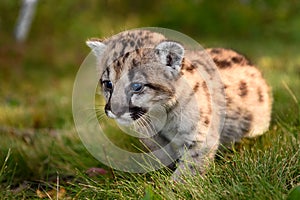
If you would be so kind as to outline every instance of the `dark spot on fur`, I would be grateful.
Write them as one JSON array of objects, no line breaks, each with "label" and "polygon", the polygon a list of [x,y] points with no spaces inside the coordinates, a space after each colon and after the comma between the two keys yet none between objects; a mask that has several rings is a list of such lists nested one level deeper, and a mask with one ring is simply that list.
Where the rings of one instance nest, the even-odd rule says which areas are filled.
[{"label": "dark spot on fur", "polygon": [[116,62],[116,66],[119,67],[121,66],[121,62],[119,60]]},{"label": "dark spot on fur", "polygon": [[244,60],[243,57],[239,56],[236,56],[231,58],[232,62],[236,63],[236,64],[240,63]]},{"label": "dark spot on fur", "polygon": [[195,158],[199,157],[199,153],[196,152],[191,155],[192,158]]},{"label": "dark spot on fur", "polygon": [[193,92],[196,93],[198,91],[200,84],[198,81],[193,88]]},{"label": "dark spot on fur", "polygon": [[116,78],[118,79],[120,76],[122,68],[121,65],[123,64],[119,61],[121,60],[117,60],[113,66],[114,68],[115,73],[116,71]]},{"label": "dark spot on fur", "polygon": [[205,81],[202,82],[202,87],[207,97],[208,95],[209,97],[209,93],[207,85]]},{"label": "dark spot on fur", "polygon": [[187,144],[185,144],[188,149],[192,149],[196,144],[196,141],[191,141],[191,143]]},{"label": "dark spot on fur", "polygon": [[115,41],[112,45],[112,49],[114,49],[116,45],[116,43]]},{"label": "dark spot on fur", "polygon": [[191,73],[197,68],[194,64],[187,62],[188,61],[184,58],[183,58],[181,66],[181,69]]},{"label": "dark spot on fur", "polygon": [[236,64],[243,65],[247,65],[251,66],[252,65],[251,62],[244,57],[242,56],[235,56],[231,58],[231,61]]},{"label": "dark spot on fur", "polygon": [[206,117],[204,122],[207,126],[210,122],[210,121],[208,117]]},{"label": "dark spot on fur", "polygon": [[263,101],[264,103],[264,100],[261,88],[260,87],[257,89],[258,101],[262,103]]},{"label": "dark spot on fur", "polygon": [[196,68],[194,65],[190,64],[191,65],[185,65],[184,68],[186,71],[192,73]]},{"label": "dark spot on fur", "polygon": [[211,53],[216,54],[217,54],[221,53],[221,49],[213,49],[212,48]]},{"label": "dark spot on fur", "polygon": [[135,59],[133,59],[132,62],[132,64],[134,67],[138,66],[139,62]]},{"label": "dark spot on fur", "polygon": [[142,46],[142,41],[143,40],[139,39],[137,41],[137,46],[140,47]]},{"label": "dark spot on fur", "polygon": [[131,47],[133,47],[135,43],[133,42],[135,41],[131,41],[130,44]]},{"label": "dark spot on fur", "polygon": [[239,86],[239,96],[243,97],[247,95],[248,91],[247,84],[245,81],[240,81]]},{"label": "dark spot on fur", "polygon": [[125,52],[124,58],[127,59],[128,58],[130,53],[128,51],[126,54]]},{"label": "dark spot on fur", "polygon": [[226,60],[219,60],[216,58],[213,59],[213,60],[217,66],[218,67],[222,69],[222,68],[226,68],[231,67],[231,62],[230,62]]},{"label": "dark spot on fur", "polygon": [[[205,81],[202,82],[202,87],[204,92],[207,99],[207,102],[210,102],[211,100],[210,94],[208,88],[208,87]],[[208,114],[211,114],[212,113],[212,109],[211,104],[208,109]]]},{"label": "dark spot on fur", "polygon": [[122,62],[125,63],[126,59],[129,57],[130,53],[129,52],[125,53],[125,54],[122,58]]},{"label": "dark spot on fur", "polygon": [[192,90],[193,91],[191,91],[189,96],[191,97],[195,95],[195,94],[198,90],[200,86],[200,84],[198,81],[194,86]]},{"label": "dark spot on fur", "polygon": [[249,133],[251,125],[253,118],[252,114],[250,113],[248,113],[244,115],[241,122],[240,127],[241,125],[241,129],[245,135],[246,134]]},{"label": "dark spot on fur", "polygon": [[[127,45],[123,44],[123,47],[119,54],[121,56],[123,56],[125,52],[126,46]],[[124,43],[123,41],[122,43]]]}]

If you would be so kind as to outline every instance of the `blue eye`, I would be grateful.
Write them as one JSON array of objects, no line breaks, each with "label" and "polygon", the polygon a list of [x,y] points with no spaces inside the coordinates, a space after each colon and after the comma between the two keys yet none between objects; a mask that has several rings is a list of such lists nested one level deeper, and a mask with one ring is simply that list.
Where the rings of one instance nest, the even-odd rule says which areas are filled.
[{"label": "blue eye", "polygon": [[137,92],[141,92],[143,90],[144,86],[144,84],[140,83],[131,83],[130,87],[132,91]]},{"label": "blue eye", "polygon": [[112,90],[113,89],[113,85],[111,81],[103,81],[102,83],[104,90]]}]

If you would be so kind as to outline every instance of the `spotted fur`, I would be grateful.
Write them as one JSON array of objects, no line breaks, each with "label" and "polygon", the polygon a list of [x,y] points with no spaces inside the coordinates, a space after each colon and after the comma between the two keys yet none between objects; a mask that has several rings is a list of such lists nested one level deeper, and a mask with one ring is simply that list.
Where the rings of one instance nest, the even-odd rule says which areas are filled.
[{"label": "spotted fur", "polygon": [[[144,117],[154,107],[158,105],[163,107],[166,111],[167,118],[163,127],[159,129],[157,134],[153,134],[151,138],[144,138],[140,140],[152,151],[165,147],[170,159],[177,160],[177,168],[173,176],[174,180],[187,170],[193,171],[198,170],[203,171],[208,161],[214,157],[216,151],[220,145],[227,145],[239,141],[244,137],[253,137],[261,134],[267,130],[270,122],[271,104],[270,90],[258,69],[254,66],[243,56],[231,50],[219,48],[196,52],[188,52],[183,45],[175,41],[170,41],[161,34],[143,30],[135,30],[121,33],[105,40],[93,39],[87,41],[88,46],[92,49],[97,58],[98,72],[101,85],[106,102],[105,111],[108,116],[115,119],[118,123],[126,125],[140,121],[138,125],[143,127],[139,130],[145,130],[143,126],[148,122]],[[214,127],[215,115],[214,106],[218,107],[225,112],[224,117],[224,126]],[[222,81],[213,90],[208,81],[216,83],[218,73]],[[212,94],[217,94],[216,105],[212,105]],[[211,60],[216,64],[217,68],[210,67]],[[156,155],[162,161],[167,158],[162,155]],[[226,102],[221,100],[223,90]],[[208,54],[212,60],[206,58]],[[202,76],[198,75],[201,70]]]}]

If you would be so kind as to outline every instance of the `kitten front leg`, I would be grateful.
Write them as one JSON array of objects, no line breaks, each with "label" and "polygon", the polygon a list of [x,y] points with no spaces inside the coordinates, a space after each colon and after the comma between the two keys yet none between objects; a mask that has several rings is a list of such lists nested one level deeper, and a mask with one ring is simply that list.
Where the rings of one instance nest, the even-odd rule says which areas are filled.
[{"label": "kitten front leg", "polygon": [[177,181],[182,181],[183,176],[189,174],[193,175],[198,174],[205,174],[205,170],[206,170],[210,162],[213,161],[215,155],[218,148],[218,144],[208,146],[202,143],[203,144],[198,144],[196,143],[195,145],[188,147],[188,149],[185,145],[182,150],[182,157],[180,158],[176,169],[172,176],[172,180]]}]

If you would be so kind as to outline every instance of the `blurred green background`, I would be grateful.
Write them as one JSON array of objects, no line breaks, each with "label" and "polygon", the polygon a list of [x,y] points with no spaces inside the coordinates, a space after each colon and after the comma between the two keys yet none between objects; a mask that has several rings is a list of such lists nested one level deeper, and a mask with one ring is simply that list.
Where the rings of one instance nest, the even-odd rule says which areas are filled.
[{"label": "blurred green background", "polygon": [[[213,0],[153,0],[149,1],[135,0],[39,0],[34,18],[27,40],[22,43],[16,42],[13,34],[21,6],[21,1],[11,0],[1,0],[0,5],[0,138],[0,168],[3,163],[8,166],[5,173],[0,169],[0,182],[14,184],[24,180],[41,179],[47,179],[58,171],[67,174],[72,174],[75,169],[85,169],[97,164],[85,150],[74,129],[71,106],[72,102],[71,98],[73,83],[78,69],[90,50],[85,44],[86,39],[93,37],[107,37],[128,29],[142,27],[161,27],[173,29],[192,37],[205,47],[220,47],[232,48],[243,53],[259,66],[267,80],[273,88],[274,106],[272,126],[276,133],[277,122],[287,123],[295,129],[299,128],[300,66],[300,2],[296,0],[229,0],[225,1]],[[115,142],[120,146],[126,146],[123,139],[118,136]],[[3,161],[11,148],[11,155],[9,164]],[[60,140],[62,134],[64,138]]]}]

